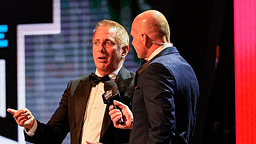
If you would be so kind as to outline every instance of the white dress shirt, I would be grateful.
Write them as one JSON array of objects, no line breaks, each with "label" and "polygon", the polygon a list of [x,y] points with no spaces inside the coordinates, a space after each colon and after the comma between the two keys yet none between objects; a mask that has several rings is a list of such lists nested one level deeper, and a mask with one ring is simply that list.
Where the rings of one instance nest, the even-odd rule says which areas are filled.
[{"label": "white dress shirt", "polygon": [[[107,105],[103,103],[102,95],[104,92],[104,84],[105,83],[101,82],[96,85],[96,86],[91,88],[91,91],[90,96],[87,103],[87,106],[84,119],[84,122],[82,134],[82,139],[81,144],[86,144],[86,141],[90,141],[99,142],[100,138],[100,136],[103,120],[105,114],[106,108]],[[114,73],[109,74],[110,79],[115,82],[116,76],[121,68],[120,66],[120,68],[113,72]],[[100,75],[97,70],[96,70],[95,74],[100,77],[104,77]]]}]

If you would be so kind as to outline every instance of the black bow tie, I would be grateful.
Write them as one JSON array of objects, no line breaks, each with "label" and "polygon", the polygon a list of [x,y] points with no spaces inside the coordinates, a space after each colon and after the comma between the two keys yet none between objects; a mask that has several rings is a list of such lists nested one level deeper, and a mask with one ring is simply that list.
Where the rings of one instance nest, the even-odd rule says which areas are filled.
[{"label": "black bow tie", "polygon": [[95,86],[100,82],[105,82],[111,79],[108,77],[110,76],[106,75],[103,77],[98,77],[95,73],[91,73],[91,75],[89,75],[89,78],[93,87]]}]

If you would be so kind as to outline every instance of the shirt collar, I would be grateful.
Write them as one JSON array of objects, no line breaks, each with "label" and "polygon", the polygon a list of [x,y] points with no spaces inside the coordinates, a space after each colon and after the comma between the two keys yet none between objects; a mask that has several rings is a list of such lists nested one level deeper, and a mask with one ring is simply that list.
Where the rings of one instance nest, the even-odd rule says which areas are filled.
[{"label": "shirt collar", "polygon": [[151,60],[153,58],[162,51],[166,48],[169,47],[173,46],[172,43],[165,43],[165,44],[156,49],[150,56],[147,61]]},{"label": "shirt collar", "polygon": [[[123,65],[123,63],[122,63],[119,68],[112,72],[113,73],[108,74],[110,78],[110,79],[114,81],[116,78],[116,77],[120,70]],[[100,77],[104,77],[100,75],[97,69],[96,70],[95,74]]]}]

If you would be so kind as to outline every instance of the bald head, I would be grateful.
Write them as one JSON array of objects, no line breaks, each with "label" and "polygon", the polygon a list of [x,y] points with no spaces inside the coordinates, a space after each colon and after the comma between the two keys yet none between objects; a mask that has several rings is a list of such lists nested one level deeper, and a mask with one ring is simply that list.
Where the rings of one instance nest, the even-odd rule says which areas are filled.
[{"label": "bald head", "polygon": [[154,10],[148,10],[138,15],[133,22],[133,27],[139,27],[139,29],[142,33],[146,33],[153,41],[160,40],[162,40],[162,42],[170,42],[170,31],[168,22],[164,15],[158,11]]}]

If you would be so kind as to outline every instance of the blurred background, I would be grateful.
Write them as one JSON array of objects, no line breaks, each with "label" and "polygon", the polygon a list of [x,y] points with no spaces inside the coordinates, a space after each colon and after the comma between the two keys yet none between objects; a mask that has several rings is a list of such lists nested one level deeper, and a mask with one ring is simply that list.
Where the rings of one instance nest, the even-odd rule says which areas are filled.
[{"label": "blurred background", "polygon": [[[165,15],[169,22],[171,33],[171,42],[176,46],[180,53],[191,65],[194,69],[200,85],[200,93],[201,93],[197,124],[194,138],[192,140],[191,144],[235,144],[235,99],[234,54],[234,31],[233,0],[227,0],[121,0],[117,1],[111,0],[44,0],[40,1],[26,0],[19,1],[2,0],[0,3],[0,33],[4,33],[4,37],[0,38],[0,69],[6,73],[0,77],[5,79],[6,83],[0,83],[5,90],[0,91],[0,110],[0,139],[7,138],[14,142],[24,143],[19,138],[17,127],[18,127],[11,115],[5,112],[6,108],[12,108],[17,109],[19,100],[23,101],[23,97],[19,97],[17,86],[17,75],[20,71],[16,68],[19,64],[18,55],[24,55],[24,75],[25,79],[23,88],[25,88],[24,107],[27,107],[39,121],[46,123],[57,108],[60,100],[68,82],[72,79],[82,76],[95,71],[95,67],[92,56],[92,33],[95,26],[98,22],[104,19],[110,19],[120,23],[130,32],[132,21],[139,13],[149,9],[155,9],[161,12]],[[35,25],[41,25],[54,23],[54,19],[60,19],[60,31],[53,34],[45,32],[38,31],[38,33],[24,36],[24,53],[18,53],[19,50],[17,30],[17,25],[27,25],[32,28]],[[130,43],[130,51],[127,57],[124,65],[130,70],[136,71],[141,64],[132,45]],[[59,3],[60,14],[58,18],[54,16],[54,4]],[[69,135],[62,144],[70,144]]]}]

